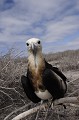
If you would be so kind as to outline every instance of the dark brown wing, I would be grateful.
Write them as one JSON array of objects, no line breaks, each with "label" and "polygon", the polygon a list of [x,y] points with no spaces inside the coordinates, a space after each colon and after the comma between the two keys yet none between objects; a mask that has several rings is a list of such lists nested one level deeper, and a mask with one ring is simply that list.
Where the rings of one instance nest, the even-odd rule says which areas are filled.
[{"label": "dark brown wing", "polygon": [[56,67],[54,67],[50,64],[45,61],[45,64],[47,69],[51,69],[53,71],[59,76],[61,77],[63,81],[67,81],[67,79],[65,75]]},{"label": "dark brown wing", "polygon": [[41,99],[37,97],[35,93],[34,92],[32,85],[30,84],[30,80],[25,76],[23,75],[21,78],[21,82],[24,90],[27,96],[32,102],[37,103],[41,101]]}]

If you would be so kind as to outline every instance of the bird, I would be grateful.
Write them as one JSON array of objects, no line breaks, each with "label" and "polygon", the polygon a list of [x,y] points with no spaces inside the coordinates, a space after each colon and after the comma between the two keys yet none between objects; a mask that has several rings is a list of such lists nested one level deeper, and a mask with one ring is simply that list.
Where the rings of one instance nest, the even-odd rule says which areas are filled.
[{"label": "bird", "polygon": [[67,79],[65,75],[58,69],[60,68],[54,67],[46,61],[42,52],[42,43],[40,39],[36,38],[31,38],[27,40],[26,43],[28,54],[28,59],[27,72],[26,76],[24,75],[21,76],[21,80],[22,86],[25,92],[27,97],[34,103],[36,103],[46,100],[50,100],[51,98],[53,102],[55,100],[61,98],[63,98],[64,97],[67,90],[67,85],[66,81]]}]

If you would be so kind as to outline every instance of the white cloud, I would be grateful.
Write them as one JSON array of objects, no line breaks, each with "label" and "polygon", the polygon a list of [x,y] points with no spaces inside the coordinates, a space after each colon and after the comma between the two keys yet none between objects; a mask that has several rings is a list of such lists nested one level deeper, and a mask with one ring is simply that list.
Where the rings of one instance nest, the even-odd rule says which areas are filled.
[{"label": "white cloud", "polygon": [[55,41],[65,39],[63,38],[71,34],[72,34],[79,29],[79,17],[75,16],[67,16],[62,19],[62,20],[54,22],[50,22],[50,23],[46,25],[46,36],[43,38],[50,41]]},{"label": "white cloud", "polygon": [[79,37],[75,39],[69,42],[68,41],[68,46],[79,46]]},{"label": "white cloud", "polygon": [[[21,0],[13,0],[14,2],[13,6],[11,8],[3,10],[0,9],[0,43],[1,41],[8,42],[19,42],[23,41],[24,42],[30,37],[36,37],[40,38],[45,41],[48,42],[63,40],[64,40],[64,38],[75,33],[75,32],[79,30],[79,13],[78,15],[79,9],[79,0],[58,0]],[[1,0],[0,2],[0,6],[3,6],[4,4],[4,0],[3,1]]]},{"label": "white cloud", "polygon": [[63,43],[63,45],[58,45],[52,46],[50,50],[48,51],[52,51],[51,52],[53,51],[56,52],[60,51],[71,50],[79,49],[79,37],[77,37],[77,38],[70,41],[66,43]]}]

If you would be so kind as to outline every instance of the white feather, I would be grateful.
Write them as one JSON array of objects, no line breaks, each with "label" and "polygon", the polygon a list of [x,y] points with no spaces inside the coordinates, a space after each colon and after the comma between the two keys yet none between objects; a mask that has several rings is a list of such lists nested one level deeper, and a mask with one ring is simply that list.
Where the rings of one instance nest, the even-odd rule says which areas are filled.
[{"label": "white feather", "polygon": [[26,43],[30,43],[30,44],[34,43],[38,43],[36,42],[40,39],[36,38],[31,38],[32,39],[28,39],[26,42]]},{"label": "white feather", "polygon": [[43,91],[45,92],[39,91],[34,93],[41,99],[46,100],[52,98],[52,96],[48,91],[48,90]]}]

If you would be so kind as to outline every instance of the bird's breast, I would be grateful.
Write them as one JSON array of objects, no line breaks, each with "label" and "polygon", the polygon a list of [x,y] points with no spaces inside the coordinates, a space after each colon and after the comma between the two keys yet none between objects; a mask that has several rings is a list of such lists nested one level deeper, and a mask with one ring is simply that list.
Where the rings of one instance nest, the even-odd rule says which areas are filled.
[{"label": "bird's breast", "polygon": [[43,62],[40,62],[41,61],[43,60],[40,60],[39,63],[38,63],[36,68],[33,60],[33,62],[34,63],[30,62],[28,68],[29,66],[29,74],[30,76],[29,77],[33,86],[35,91],[39,91],[39,89],[42,91],[46,90],[45,89],[44,85],[43,87],[43,82],[42,77],[44,69],[45,66]]},{"label": "bird's breast", "polygon": [[38,55],[34,57],[33,55],[29,56],[28,60],[28,64],[30,76],[29,79],[30,77],[31,82],[37,96],[40,98],[46,99],[50,97],[50,93],[49,95],[48,92],[43,84],[43,80],[42,76],[45,68],[45,62],[43,56],[39,54],[36,54]]},{"label": "bird's breast", "polygon": [[44,90],[46,91],[37,91],[39,92],[35,91],[35,93],[40,99],[45,100],[52,98],[52,95],[47,91],[49,90]]}]

